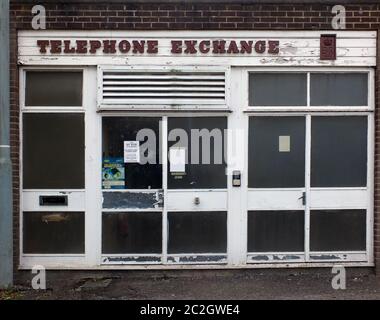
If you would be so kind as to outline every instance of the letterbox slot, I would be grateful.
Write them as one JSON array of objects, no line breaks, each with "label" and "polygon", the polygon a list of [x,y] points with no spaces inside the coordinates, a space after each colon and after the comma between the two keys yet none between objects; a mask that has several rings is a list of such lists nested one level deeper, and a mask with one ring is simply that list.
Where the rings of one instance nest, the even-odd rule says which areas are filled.
[{"label": "letterbox slot", "polygon": [[68,206],[68,196],[40,196],[40,206]]}]

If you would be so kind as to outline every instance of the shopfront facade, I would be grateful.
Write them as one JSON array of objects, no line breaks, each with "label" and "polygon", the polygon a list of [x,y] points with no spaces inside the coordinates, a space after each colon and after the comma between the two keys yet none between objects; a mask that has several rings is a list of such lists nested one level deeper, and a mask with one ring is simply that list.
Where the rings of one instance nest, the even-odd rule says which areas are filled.
[{"label": "shopfront facade", "polygon": [[[14,178],[20,188],[15,188],[17,263],[22,270],[38,265],[54,269],[141,269],[315,267],[336,265],[372,267],[376,265],[378,239],[376,197],[376,154],[377,62],[378,35],[375,28],[336,30],[321,25],[318,30],[303,26],[302,30],[285,30],[278,21],[265,28],[244,27],[235,22],[235,31],[222,28],[171,28],[171,22],[164,28],[121,28],[85,28],[53,28],[54,22],[45,30],[19,29],[15,35],[17,58],[13,81],[17,81],[17,110],[13,111],[13,122],[18,124],[13,136]],[[137,4],[133,5],[109,4],[96,11],[95,4],[77,5],[78,16],[97,15],[106,12],[112,17],[131,11],[135,17],[149,10],[149,17],[170,17],[171,7],[180,13],[181,4]],[[184,17],[213,10],[210,21],[227,12],[243,20],[258,7],[263,13],[270,8],[254,4],[219,5],[218,9],[210,4],[183,6]],[[272,11],[279,13],[283,9],[287,18],[295,12],[327,14],[332,7],[327,5],[272,5]],[[379,5],[368,5],[364,10],[380,13]],[[54,5],[56,15],[61,5]]]}]

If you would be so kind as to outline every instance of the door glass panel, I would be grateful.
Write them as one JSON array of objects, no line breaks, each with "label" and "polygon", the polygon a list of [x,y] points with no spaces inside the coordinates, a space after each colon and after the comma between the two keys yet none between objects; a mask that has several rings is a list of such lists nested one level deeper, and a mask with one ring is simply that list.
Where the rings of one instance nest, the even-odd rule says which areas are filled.
[{"label": "door glass panel", "polygon": [[311,86],[310,90],[311,102],[311,106],[368,106],[368,73],[311,73],[310,77]]},{"label": "door glass panel", "polygon": [[305,183],[305,117],[258,117],[250,117],[249,124],[249,172],[248,183],[250,188],[281,188],[304,187]]},{"label": "door glass panel", "polygon": [[[169,150],[177,150],[175,161],[169,156],[168,175],[168,183],[169,189],[201,189],[210,188],[215,189],[226,188],[227,184],[226,167],[224,154],[225,146],[225,131],[227,128],[227,118],[223,117],[179,117],[177,118],[169,118],[168,123],[168,144]],[[186,164],[181,170],[181,163],[184,160]]]},{"label": "door glass panel", "polygon": [[367,116],[336,116],[334,117],[324,116],[322,117],[312,117],[311,158],[311,187],[365,187],[367,184]]},{"label": "door glass panel", "polygon": [[65,106],[69,107],[82,106],[83,71],[75,72],[66,72],[58,71],[60,72],[48,71],[26,71],[25,105],[33,107],[37,106],[41,107],[50,106],[56,107]]},{"label": "door glass panel", "polygon": [[249,73],[249,106],[307,106],[307,73]]},{"label": "door glass panel", "polygon": [[310,245],[311,251],[362,251],[366,250],[366,210],[312,210],[310,217]]},{"label": "door glass panel", "polygon": [[157,212],[129,212],[127,213],[103,213],[102,244],[102,254],[108,254],[162,254],[162,214]]},{"label": "door glass panel", "polygon": [[173,212],[168,213],[169,231],[168,254],[192,253],[226,253],[227,247],[227,212]]},{"label": "door glass panel", "polygon": [[[159,149],[160,143],[160,132],[161,118],[139,117],[103,117],[103,189],[158,189],[162,188],[162,168]],[[128,157],[136,157],[138,153],[138,158],[132,159],[125,163],[124,155],[125,141],[134,142],[138,142],[137,147],[128,149]]]},{"label": "door glass panel", "polygon": [[85,232],[84,228],[85,224],[85,216],[83,212],[23,212],[23,252],[26,254],[81,254],[85,252],[84,242],[85,243],[84,236]]},{"label": "door glass panel", "polygon": [[23,115],[23,189],[84,189],[84,114],[61,114],[57,113],[49,114],[43,114],[27,113]]},{"label": "door glass panel", "polygon": [[300,252],[304,251],[304,211],[250,211],[248,214],[248,252]]}]

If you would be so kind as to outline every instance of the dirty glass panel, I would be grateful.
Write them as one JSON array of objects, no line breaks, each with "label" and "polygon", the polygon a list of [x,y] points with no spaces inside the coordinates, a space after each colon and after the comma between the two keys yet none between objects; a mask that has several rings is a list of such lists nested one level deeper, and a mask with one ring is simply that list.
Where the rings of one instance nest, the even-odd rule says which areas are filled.
[{"label": "dirty glass panel", "polygon": [[24,212],[23,215],[23,252],[26,254],[83,254],[85,251],[85,216],[83,212]]},{"label": "dirty glass panel", "polygon": [[249,73],[249,106],[307,106],[307,73]]},{"label": "dirty glass panel", "polygon": [[84,189],[84,114],[61,114],[57,113],[51,114],[34,114],[29,113],[23,115],[23,189]]},{"label": "dirty glass panel", "polygon": [[[103,117],[103,166],[102,170],[103,182],[103,189],[155,189],[162,188],[162,166],[160,163],[160,154],[159,150],[160,140],[160,133],[161,118],[147,117]],[[138,148],[139,160],[135,162],[131,162],[125,163],[124,154],[124,141],[138,141]]]},{"label": "dirty glass panel", "polygon": [[[226,188],[227,184],[226,167],[224,154],[225,148],[225,131],[227,128],[227,117],[179,117],[177,118],[169,118],[168,123],[169,141],[168,143],[169,153],[172,148],[178,150],[183,150],[183,154],[178,153],[179,157],[174,160],[169,156],[168,173],[168,183],[169,189],[201,189],[210,188],[215,189]],[[181,170],[181,163],[186,163]]]},{"label": "dirty glass panel", "polygon": [[158,212],[139,212],[117,213],[110,213],[104,212],[102,219],[102,254],[162,254],[162,214]]},{"label": "dirty glass panel", "polygon": [[340,116],[330,117],[324,116],[322,117],[312,117],[311,150],[311,187],[365,187],[367,184],[367,116]]},{"label": "dirty glass panel", "polygon": [[227,247],[227,212],[172,212],[168,214],[169,231],[168,252],[169,254],[192,253],[226,253]]},{"label": "dirty glass panel", "polygon": [[39,106],[65,106],[69,107],[82,106],[83,71],[74,72],[52,71],[26,71],[25,105],[30,107]]},{"label": "dirty glass panel", "polygon": [[368,106],[368,73],[311,73],[311,90],[310,88],[311,102],[312,106]]},{"label": "dirty glass panel", "polygon": [[304,252],[304,211],[250,211],[248,214],[248,252]]},{"label": "dirty glass panel", "polygon": [[258,116],[249,118],[249,162],[248,167],[249,171],[248,182],[250,188],[281,188],[304,187],[305,181],[305,117],[266,117]]},{"label": "dirty glass panel", "polygon": [[313,251],[366,251],[366,210],[312,210],[310,218],[310,249]]}]

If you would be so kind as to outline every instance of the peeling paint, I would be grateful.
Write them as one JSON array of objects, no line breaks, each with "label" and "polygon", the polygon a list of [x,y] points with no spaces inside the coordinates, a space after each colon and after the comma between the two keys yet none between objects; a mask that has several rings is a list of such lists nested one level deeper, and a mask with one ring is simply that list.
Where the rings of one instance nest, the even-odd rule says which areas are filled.
[{"label": "peeling paint", "polygon": [[212,256],[204,256],[191,255],[187,256],[176,256],[168,257],[168,262],[171,263],[201,263],[205,262],[210,263],[226,263],[227,259],[228,258],[224,255]]},{"label": "peeling paint", "polygon": [[163,192],[103,192],[103,209],[143,209],[162,208],[163,202]]},{"label": "peeling paint", "polygon": [[[321,254],[323,255],[311,255],[310,257],[311,259],[324,260],[342,260],[342,257],[341,256],[333,255]],[[345,256],[344,254],[343,258],[343,260]]]},{"label": "peeling paint", "polygon": [[250,257],[251,260],[260,261],[269,261],[269,256],[265,255],[257,255],[259,256],[254,256]]},{"label": "peeling paint", "polygon": [[294,255],[283,255],[285,256],[274,255],[273,258],[273,260],[283,261],[286,260],[300,260],[301,258],[300,256]]},{"label": "peeling paint", "polygon": [[104,257],[102,261],[102,263],[129,263],[133,262],[138,263],[145,263],[150,262],[148,263],[157,262],[161,262],[161,258],[160,257],[142,256],[131,256],[129,257]]}]

